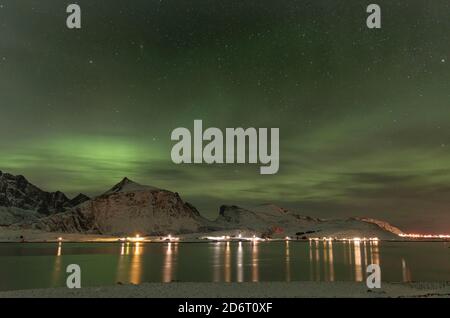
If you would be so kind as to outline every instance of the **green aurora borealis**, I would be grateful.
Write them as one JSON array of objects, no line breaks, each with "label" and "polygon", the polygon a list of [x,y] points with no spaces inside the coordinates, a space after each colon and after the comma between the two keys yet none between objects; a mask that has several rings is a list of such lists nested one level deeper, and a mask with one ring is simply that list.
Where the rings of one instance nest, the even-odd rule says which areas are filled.
[{"label": "green aurora borealis", "polygon": [[[271,202],[298,210],[303,214],[322,217],[369,216],[387,220],[407,231],[450,232],[450,2],[446,0],[375,1],[382,7],[382,30],[368,30],[365,25],[367,1],[200,0],[76,1],[82,7],[82,30],[70,30],[65,27],[67,1],[0,0],[0,170],[25,176],[36,185],[48,191],[60,190],[72,195],[82,192],[92,195],[100,193],[127,176],[135,181],[179,192],[183,198],[193,203],[205,216],[213,218],[221,204],[253,204]],[[280,127],[280,172],[276,175],[259,175],[259,165],[174,165],[170,158],[170,132],[177,127],[192,128],[194,119],[201,119],[207,127]]]}]

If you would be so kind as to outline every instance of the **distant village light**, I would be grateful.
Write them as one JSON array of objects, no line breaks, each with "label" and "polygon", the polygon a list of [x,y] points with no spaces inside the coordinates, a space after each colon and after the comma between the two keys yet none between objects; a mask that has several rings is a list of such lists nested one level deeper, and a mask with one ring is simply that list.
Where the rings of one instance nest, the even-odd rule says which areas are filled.
[{"label": "distant village light", "polygon": [[398,235],[401,237],[410,238],[422,238],[439,239],[449,239],[450,237],[450,235],[444,234],[402,234],[404,233]]},{"label": "distant village light", "polygon": [[180,238],[178,237],[174,237],[170,234],[168,235],[167,236],[162,238],[163,241],[168,241],[170,242],[175,241],[179,241]]},{"label": "distant village light", "polygon": [[[144,241],[144,238],[139,235],[141,234],[136,234],[136,235],[132,237],[128,237],[124,239],[128,242],[137,242]],[[123,240],[123,239],[124,238],[120,239]]]}]

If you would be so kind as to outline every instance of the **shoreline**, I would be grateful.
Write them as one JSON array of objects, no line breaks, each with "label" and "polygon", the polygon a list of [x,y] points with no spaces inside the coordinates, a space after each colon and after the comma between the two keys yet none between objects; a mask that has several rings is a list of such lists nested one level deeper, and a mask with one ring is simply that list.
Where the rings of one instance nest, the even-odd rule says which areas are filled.
[{"label": "shoreline", "polygon": [[[180,234],[176,240],[169,240],[160,236],[142,236],[137,239],[133,237],[125,239],[121,236],[93,234],[67,233],[48,232],[32,229],[20,229],[0,226],[0,244],[15,243],[106,243],[166,243],[170,242],[175,243],[200,243],[223,242],[252,242],[252,240],[246,239],[233,238],[224,240],[217,240],[200,238],[208,235],[210,233],[200,233]],[[377,241],[382,242],[450,242],[449,238],[405,238],[399,237],[397,238],[377,238]],[[268,242],[283,242],[287,240],[283,237],[277,237],[267,240],[257,240],[261,243]],[[292,237],[287,241],[294,242],[309,242],[311,239],[298,239]],[[347,242],[350,240],[345,240],[338,238],[332,240],[335,242]]]},{"label": "shoreline", "polygon": [[[133,241],[123,241],[119,239],[93,239],[65,240],[61,241],[56,239],[51,239],[47,240],[33,240],[29,241],[9,240],[0,240],[0,244],[18,244],[16,243],[26,244],[59,243],[69,244],[80,243],[92,244],[105,243],[114,244],[114,243],[137,244],[135,243],[144,244],[156,244],[167,243],[180,244],[184,243],[188,244],[197,243],[201,243],[205,244],[210,243],[219,243],[223,242],[234,243],[255,243],[249,240],[216,240],[190,239],[174,241],[161,240],[155,239],[151,240]],[[397,243],[450,243],[450,240],[424,240],[416,239],[414,240],[378,240],[378,242]],[[258,241],[258,243],[263,243],[286,242],[284,239],[269,239],[271,240]],[[295,243],[309,243],[311,240],[298,240],[292,239],[288,242]],[[334,240],[333,243],[346,243],[349,241],[338,240]],[[318,241],[322,243],[322,240]]]},{"label": "shoreline", "polygon": [[[241,242],[244,243],[254,243],[250,240],[237,240],[239,239],[222,240],[189,239],[182,239],[175,241],[173,241],[154,239],[135,241],[124,241],[119,238],[107,238],[91,239],[86,239],[65,240],[51,239],[23,241],[17,240],[0,240],[0,244],[14,244],[21,243],[26,244],[49,243],[63,243],[67,244],[76,243],[88,243],[92,244],[97,243],[128,243],[133,244],[138,243],[142,244],[161,243],[218,243],[222,242],[237,243]],[[417,239],[399,240],[379,239],[378,242],[407,243],[415,242],[416,243],[450,243],[450,239]],[[257,242],[259,243],[284,242],[287,240],[284,239],[271,239],[267,240],[263,240]],[[309,243],[311,240],[299,239],[290,239],[289,242],[294,243]],[[341,240],[333,240],[334,243],[346,243],[349,241]],[[322,243],[322,240],[318,241]]]},{"label": "shoreline", "polygon": [[188,299],[193,298],[450,298],[450,282],[383,283],[380,289],[368,289],[364,283],[350,282],[321,282],[303,281],[301,282],[270,282],[248,283],[219,283],[205,282],[199,283],[189,282],[155,283],[145,283],[138,285],[124,285],[89,287],[78,289],[56,288],[4,291],[0,292],[0,298],[88,298],[92,297],[99,298],[184,298]]}]

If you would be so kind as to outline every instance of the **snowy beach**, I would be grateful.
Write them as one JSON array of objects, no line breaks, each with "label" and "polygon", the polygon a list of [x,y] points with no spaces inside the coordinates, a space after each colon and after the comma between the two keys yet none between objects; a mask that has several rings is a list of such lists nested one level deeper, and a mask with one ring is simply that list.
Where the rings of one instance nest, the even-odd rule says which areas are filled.
[{"label": "snowy beach", "polygon": [[364,283],[348,282],[289,282],[231,283],[201,283],[175,282],[173,283],[146,283],[139,285],[120,285],[104,287],[90,287],[78,289],[56,288],[0,292],[0,298],[30,297],[59,298],[82,298],[89,297],[112,298],[132,297],[145,298],[285,298],[315,298],[319,297],[334,298],[380,298],[391,297],[396,298],[401,297],[426,298],[431,297],[450,298],[450,282],[416,283],[383,283],[381,289],[375,289],[369,290]]}]

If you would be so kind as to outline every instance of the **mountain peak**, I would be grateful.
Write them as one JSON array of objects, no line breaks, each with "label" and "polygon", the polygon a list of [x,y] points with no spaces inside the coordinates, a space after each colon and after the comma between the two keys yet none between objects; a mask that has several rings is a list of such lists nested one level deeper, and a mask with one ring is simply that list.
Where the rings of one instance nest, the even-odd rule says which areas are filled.
[{"label": "mountain peak", "polygon": [[59,191],[53,192],[47,192],[30,183],[23,175],[16,175],[1,172],[0,175],[0,207],[11,207],[25,210],[36,211],[43,214],[50,214],[65,211],[71,207],[69,200],[65,195],[65,194]]},{"label": "mountain peak", "polygon": [[129,185],[137,185],[141,186],[140,184],[132,180],[127,177],[125,177],[117,184],[115,185],[120,188],[121,188],[125,187]]},{"label": "mountain peak", "polygon": [[151,190],[160,190],[157,188],[152,186],[142,185],[138,183],[133,181],[127,177],[124,177],[121,181],[111,188],[111,189],[104,193],[104,195],[113,194],[113,193],[130,192],[140,191]]},{"label": "mountain peak", "polygon": [[117,184],[116,185],[116,186],[120,186],[120,187],[124,186],[128,184],[136,184],[136,183],[127,177],[125,177]]}]

